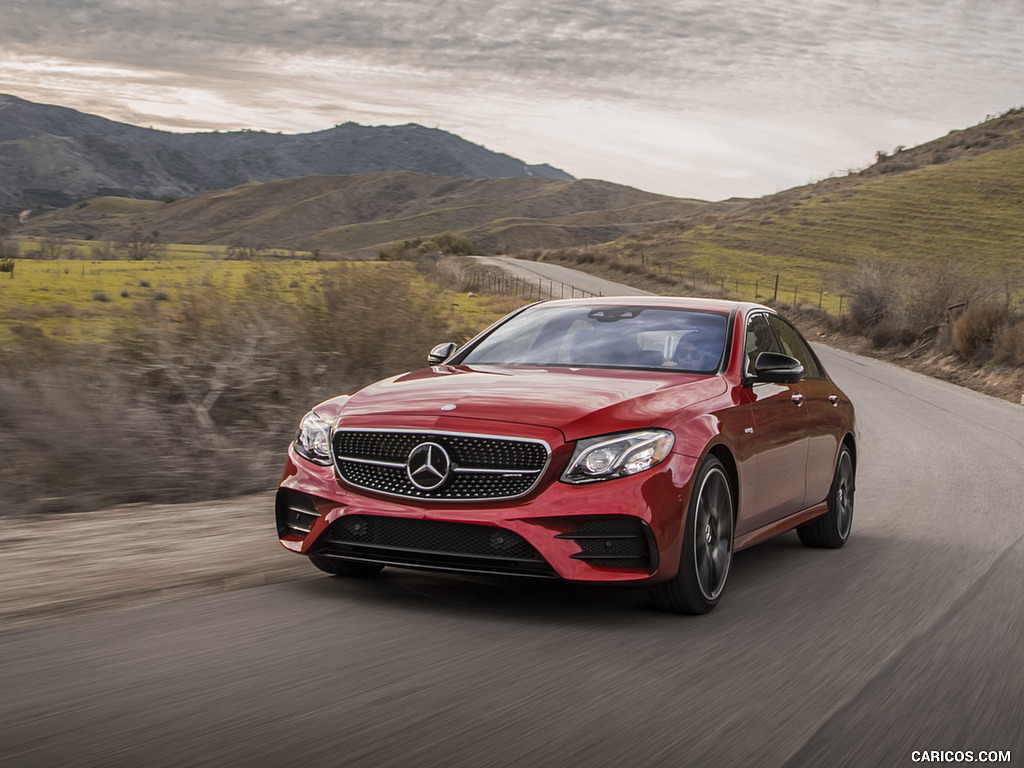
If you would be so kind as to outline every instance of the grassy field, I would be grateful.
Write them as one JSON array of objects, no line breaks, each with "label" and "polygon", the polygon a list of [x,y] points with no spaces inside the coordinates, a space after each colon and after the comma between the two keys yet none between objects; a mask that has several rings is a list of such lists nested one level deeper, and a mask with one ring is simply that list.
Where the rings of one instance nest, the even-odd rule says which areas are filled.
[{"label": "grassy field", "polygon": [[[182,297],[201,289],[214,288],[225,301],[245,303],[254,286],[272,287],[289,301],[298,302],[323,283],[326,275],[341,265],[354,269],[381,269],[382,262],[245,261],[211,258],[213,246],[168,246],[165,258],[144,261],[59,259],[55,260],[16,259],[13,273],[0,273],[0,347],[41,337],[74,344],[106,341],[115,330],[128,328],[148,317],[175,314]],[[490,300],[441,289],[406,265],[400,275],[413,283],[418,294],[434,293],[447,310],[454,333],[467,337],[499,317],[502,309]],[[89,246],[73,243],[75,248]]]},{"label": "grassy field", "polygon": [[120,502],[215,498],[271,488],[279,478],[284,452],[302,414],[327,397],[352,391],[375,380],[424,366],[429,349],[440,342],[465,340],[521,302],[510,297],[476,296],[442,287],[438,270],[410,262],[239,261],[188,257],[139,261],[15,260],[13,273],[0,271],[0,431],[0,487],[9,510],[57,512],[97,508]]}]

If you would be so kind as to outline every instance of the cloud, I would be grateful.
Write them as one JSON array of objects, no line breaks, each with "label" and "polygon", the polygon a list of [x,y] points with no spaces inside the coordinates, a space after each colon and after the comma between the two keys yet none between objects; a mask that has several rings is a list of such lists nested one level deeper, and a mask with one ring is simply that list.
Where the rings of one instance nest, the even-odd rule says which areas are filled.
[{"label": "cloud", "polygon": [[886,88],[887,79],[922,70],[985,69],[978,51],[987,48],[984,59],[1009,64],[1022,53],[1017,33],[1022,14],[1020,2],[936,3],[926,0],[881,3],[865,0],[842,2],[775,0],[758,4],[728,0],[681,0],[654,5],[644,0],[555,0],[547,2],[468,0],[379,0],[375,2],[279,0],[82,0],[36,0],[15,4],[0,33],[3,49],[133,67],[156,67],[198,77],[218,69],[228,78],[258,74],[266,63],[297,56],[434,73],[459,73],[481,82],[527,83],[546,91],[571,86],[596,95],[682,96],[713,103],[733,88],[749,97],[772,96],[777,84],[826,86],[820,97],[835,98],[843,89]]}]

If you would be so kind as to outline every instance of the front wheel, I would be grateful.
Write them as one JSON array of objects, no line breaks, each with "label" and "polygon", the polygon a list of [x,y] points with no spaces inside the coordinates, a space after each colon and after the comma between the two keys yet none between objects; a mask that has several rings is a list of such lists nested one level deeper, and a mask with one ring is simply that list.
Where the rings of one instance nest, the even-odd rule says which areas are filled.
[{"label": "front wheel", "polygon": [[724,589],[731,565],[733,545],[734,502],[731,486],[722,463],[712,455],[702,464],[694,483],[686,516],[679,571],[673,579],[656,585],[650,590],[651,599],[660,610],[688,614],[704,614],[713,609],[717,604]]},{"label": "front wheel", "polygon": [[380,564],[349,561],[337,558],[310,555],[309,558],[313,565],[322,571],[330,574],[351,577],[367,577],[378,573],[385,567]]},{"label": "front wheel", "polygon": [[852,455],[845,443],[841,448],[837,461],[832,484],[827,501],[827,512],[797,528],[798,537],[805,546],[819,548],[838,548],[843,546],[849,537],[852,526],[855,487]]}]

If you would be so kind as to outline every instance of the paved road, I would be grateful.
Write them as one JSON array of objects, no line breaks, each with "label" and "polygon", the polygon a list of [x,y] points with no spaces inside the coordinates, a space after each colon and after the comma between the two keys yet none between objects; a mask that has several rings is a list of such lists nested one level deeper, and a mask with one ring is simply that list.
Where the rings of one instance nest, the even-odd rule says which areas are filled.
[{"label": "paved road", "polygon": [[853,538],[839,551],[809,551],[791,534],[738,554],[723,603],[705,618],[675,617],[650,611],[641,593],[570,585],[420,574],[387,569],[378,580],[349,581],[309,573],[309,579],[74,619],[35,629],[0,632],[0,766],[428,766],[910,766],[913,750],[1011,750],[1015,764],[1024,759],[1024,409],[874,361],[822,348],[824,363],[858,405],[862,448]]},{"label": "paved road", "polygon": [[[649,295],[648,292],[591,275],[549,263],[503,257],[474,256],[475,260],[482,264],[499,268],[538,287],[545,297],[558,298],[573,298],[571,287],[598,296],[629,295]],[[580,297],[581,293],[576,293],[575,297]]]}]

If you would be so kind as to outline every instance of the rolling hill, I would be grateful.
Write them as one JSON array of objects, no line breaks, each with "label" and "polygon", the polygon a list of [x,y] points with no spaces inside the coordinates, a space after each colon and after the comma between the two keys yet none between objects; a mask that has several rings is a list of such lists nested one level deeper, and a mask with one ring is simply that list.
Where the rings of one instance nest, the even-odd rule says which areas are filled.
[{"label": "rolling hill", "polygon": [[136,226],[159,230],[164,243],[228,244],[241,240],[277,248],[372,254],[391,243],[451,231],[463,234],[487,251],[563,246],[583,246],[611,240],[659,223],[689,218],[707,210],[720,210],[723,205],[667,197],[604,181],[536,178],[456,179],[399,171],[342,176],[318,176],[243,185],[227,190],[205,193],[168,203],[108,197],[97,198],[32,218],[18,230],[20,235],[112,240],[127,228]]},{"label": "rolling hill", "polygon": [[684,271],[710,272],[728,279],[783,274],[783,282],[818,286],[837,273],[849,273],[859,261],[906,262],[922,265],[954,262],[981,276],[1015,275],[1024,281],[1024,109],[1014,109],[998,117],[913,148],[879,154],[878,161],[866,169],[734,205],[728,209],[645,230],[607,244],[602,249],[626,258],[643,252],[647,263]]},{"label": "rolling hill", "polygon": [[125,124],[58,106],[38,104],[7,95],[0,95],[0,212],[15,213],[38,206],[61,207],[101,195],[155,199],[176,198],[251,182],[293,178],[313,174],[360,174],[390,170],[406,170],[440,176],[478,178],[573,178],[549,165],[529,165],[513,157],[491,151],[447,132],[414,124],[371,127],[349,122],[321,131],[296,135],[249,131],[180,134]]}]

